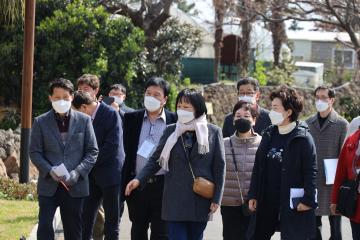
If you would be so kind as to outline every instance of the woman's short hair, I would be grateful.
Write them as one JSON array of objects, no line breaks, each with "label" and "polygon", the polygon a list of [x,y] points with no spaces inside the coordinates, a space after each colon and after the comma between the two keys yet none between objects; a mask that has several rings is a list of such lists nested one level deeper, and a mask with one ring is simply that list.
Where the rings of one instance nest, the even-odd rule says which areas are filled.
[{"label": "woman's short hair", "polygon": [[77,109],[79,109],[83,104],[88,105],[94,102],[95,101],[88,92],[82,91],[75,91],[73,100],[72,102],[72,106]]},{"label": "woman's short hair", "polygon": [[303,109],[303,98],[299,95],[295,89],[285,85],[284,85],[282,86],[281,86],[270,94],[270,100],[272,101],[276,98],[280,99],[285,110],[287,110],[291,109],[292,113],[289,118],[291,122],[296,121],[298,118],[300,113]]},{"label": "woman's short hair", "polygon": [[251,104],[247,102],[243,101],[238,101],[233,108],[233,112],[232,113],[235,118],[235,116],[236,112],[240,109],[244,107],[246,108],[244,109],[250,111],[250,113],[253,119],[257,118],[259,116],[259,112],[257,108],[257,105]]},{"label": "woman's short hair", "polygon": [[207,114],[207,110],[206,106],[205,101],[202,95],[198,90],[185,88],[186,89],[184,89],[178,93],[178,95],[176,99],[176,109],[177,111],[177,106],[179,102],[184,102],[189,103],[194,107],[195,111],[195,118],[197,118],[203,115],[203,114]]}]

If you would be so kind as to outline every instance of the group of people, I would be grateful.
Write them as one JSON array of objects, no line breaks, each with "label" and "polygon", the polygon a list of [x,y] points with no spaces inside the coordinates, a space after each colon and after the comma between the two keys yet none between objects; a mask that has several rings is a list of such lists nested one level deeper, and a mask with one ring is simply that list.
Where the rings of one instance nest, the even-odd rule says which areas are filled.
[{"label": "group of people", "polygon": [[[150,229],[150,240],[201,240],[208,221],[219,208],[222,215],[224,240],[240,239],[263,240],[270,239],[276,231],[280,231],[283,240],[306,240],[321,239],[321,216],[329,216],[332,240],[341,239],[341,217],[336,210],[339,188],[344,179],[354,179],[359,171],[360,140],[359,119],[354,119],[351,125],[334,111],[335,91],[329,87],[320,86],[314,90],[316,113],[305,121],[298,120],[304,104],[301,96],[292,87],[282,86],[270,93],[271,112],[259,106],[260,92],[257,80],[249,77],[240,79],[237,83],[239,101],[234,105],[232,112],[225,117],[223,129],[207,121],[207,109],[202,93],[193,89],[184,89],[177,94],[175,114],[165,108],[170,90],[170,84],[161,77],[152,77],[145,83],[143,109],[135,110],[125,106],[126,90],[121,84],[112,85],[109,93],[112,103],[99,96],[100,80],[96,75],[85,74],[77,80],[77,91],[68,79],[56,79],[50,83],[49,98],[53,109],[35,118],[31,134],[30,157],[40,174],[38,181],[39,211],[38,239],[54,239],[54,231],[52,223],[56,208],[59,206],[66,240],[84,240],[97,239],[94,235],[94,224],[101,208],[104,213],[104,235],[106,240],[119,239],[119,223],[126,200],[131,222],[131,240],[147,240]],[[339,159],[334,184],[326,182],[324,159]],[[360,240],[360,210],[351,219],[353,239]],[[59,173],[62,166],[66,173]]]}]

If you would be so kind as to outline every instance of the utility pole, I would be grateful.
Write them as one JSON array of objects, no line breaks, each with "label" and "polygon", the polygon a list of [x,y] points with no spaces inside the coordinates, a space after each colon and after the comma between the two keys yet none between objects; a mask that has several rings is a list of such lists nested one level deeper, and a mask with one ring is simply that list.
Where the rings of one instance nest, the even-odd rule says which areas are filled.
[{"label": "utility pole", "polygon": [[34,46],[35,24],[35,10],[36,0],[25,0],[25,18],[24,37],[23,60],[22,92],[21,111],[21,138],[20,161],[20,178],[19,176],[20,183],[27,183],[29,180],[29,149],[30,135],[32,119],[32,101],[33,79]]}]

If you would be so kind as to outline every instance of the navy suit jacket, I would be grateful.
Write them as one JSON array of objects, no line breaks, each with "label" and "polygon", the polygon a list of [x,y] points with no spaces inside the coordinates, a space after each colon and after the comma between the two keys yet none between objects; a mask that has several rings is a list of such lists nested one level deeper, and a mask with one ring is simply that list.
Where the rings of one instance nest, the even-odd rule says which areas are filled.
[{"label": "navy suit jacket", "polygon": [[95,165],[90,174],[96,184],[103,187],[117,185],[121,185],[121,173],[123,164],[125,157],[123,142],[123,130],[120,116],[113,108],[101,102],[93,121],[93,125],[99,149],[99,154]]},{"label": "navy suit jacket", "polygon": [[[123,187],[123,191],[127,183],[135,177],[136,162],[136,158],[137,154],[140,135],[143,121],[144,117],[145,109],[141,109],[136,111],[125,114],[124,121],[124,145],[126,156],[123,171],[123,181],[122,183]],[[164,109],[166,117],[166,124],[168,125],[176,122],[177,120],[176,114]]]}]

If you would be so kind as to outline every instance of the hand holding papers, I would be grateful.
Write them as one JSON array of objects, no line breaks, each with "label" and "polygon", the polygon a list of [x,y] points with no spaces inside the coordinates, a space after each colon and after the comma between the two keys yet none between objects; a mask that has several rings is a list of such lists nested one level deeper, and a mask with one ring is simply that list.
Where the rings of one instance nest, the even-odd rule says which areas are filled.
[{"label": "hand holding papers", "polygon": [[[296,209],[297,205],[299,204],[301,199],[304,195],[304,188],[290,188],[290,208],[292,209]],[[317,201],[317,190],[316,188],[315,201],[316,203]]]},{"label": "hand holding papers", "polygon": [[70,177],[70,175],[64,164],[63,163],[58,166],[53,167],[52,169],[58,177],[63,177],[65,181],[69,181],[68,180]]},{"label": "hand holding papers", "polygon": [[324,159],[324,166],[326,181],[326,185],[330,185],[334,184],[334,183],[336,172],[337,167],[338,159]]}]

